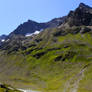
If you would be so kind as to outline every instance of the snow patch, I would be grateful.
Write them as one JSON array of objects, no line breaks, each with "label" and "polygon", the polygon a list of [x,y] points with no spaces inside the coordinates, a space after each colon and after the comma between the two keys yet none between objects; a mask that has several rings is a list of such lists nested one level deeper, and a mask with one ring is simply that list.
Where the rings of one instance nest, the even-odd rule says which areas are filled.
[{"label": "snow patch", "polygon": [[32,34],[36,34],[35,35],[40,33],[40,31],[36,31]]},{"label": "snow patch", "polygon": [[6,39],[2,39],[1,42],[4,42],[5,40]]},{"label": "snow patch", "polygon": [[32,33],[28,33],[24,36],[27,37],[32,36]]},{"label": "snow patch", "polygon": [[40,33],[40,31],[36,31],[33,33],[28,33],[24,36],[26,37],[33,36],[31,35],[36,35]]}]

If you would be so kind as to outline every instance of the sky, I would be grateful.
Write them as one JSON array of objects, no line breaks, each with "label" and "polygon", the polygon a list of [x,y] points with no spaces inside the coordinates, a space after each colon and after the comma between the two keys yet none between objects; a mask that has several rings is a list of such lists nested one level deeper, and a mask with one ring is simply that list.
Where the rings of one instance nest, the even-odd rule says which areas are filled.
[{"label": "sky", "polygon": [[30,19],[31,20],[33,20],[39,22],[46,22],[54,18],[56,18],[64,16],[68,14],[70,10],[73,10],[78,7],[79,3],[83,2],[84,3],[91,6],[92,8],[92,0],[0,0],[0,35],[4,34],[8,34],[18,27],[18,25],[23,24],[21,23],[25,22]]}]

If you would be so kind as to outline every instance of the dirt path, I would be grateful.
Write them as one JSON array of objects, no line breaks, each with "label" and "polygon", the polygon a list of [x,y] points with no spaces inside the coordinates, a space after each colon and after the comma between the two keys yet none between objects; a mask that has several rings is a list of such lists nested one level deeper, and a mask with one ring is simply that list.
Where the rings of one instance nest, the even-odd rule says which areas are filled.
[{"label": "dirt path", "polygon": [[65,87],[63,92],[78,92],[79,82],[83,79],[84,75],[84,72],[89,65],[88,65],[84,66],[84,67],[77,75],[73,77],[69,80],[66,82]]}]

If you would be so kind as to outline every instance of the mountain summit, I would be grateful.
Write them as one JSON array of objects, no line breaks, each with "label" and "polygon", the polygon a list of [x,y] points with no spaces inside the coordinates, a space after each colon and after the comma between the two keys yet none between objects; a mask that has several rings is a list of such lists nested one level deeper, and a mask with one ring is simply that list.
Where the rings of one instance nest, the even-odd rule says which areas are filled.
[{"label": "mountain summit", "polygon": [[66,21],[64,23],[65,25],[74,26],[79,26],[86,25],[87,26],[92,25],[92,8],[87,5],[83,4],[85,3],[80,3],[79,7],[74,10],[75,11],[70,11],[70,12],[67,17]]},{"label": "mountain summit", "polygon": [[80,2],[79,7],[86,8],[91,8],[91,7],[83,3],[81,3]]}]

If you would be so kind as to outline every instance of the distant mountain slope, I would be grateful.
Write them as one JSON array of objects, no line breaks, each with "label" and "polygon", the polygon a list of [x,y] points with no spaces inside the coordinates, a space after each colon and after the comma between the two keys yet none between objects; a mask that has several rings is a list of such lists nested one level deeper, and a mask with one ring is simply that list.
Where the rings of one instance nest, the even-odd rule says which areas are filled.
[{"label": "distant mountain slope", "polygon": [[56,18],[48,22],[44,23],[38,23],[34,21],[30,20],[29,20],[26,22],[18,26],[17,29],[15,29],[12,33],[11,32],[9,36],[11,36],[15,34],[16,35],[26,35],[28,33],[35,33],[33,32],[38,31],[48,28],[53,28],[59,26],[61,24],[62,24],[66,17],[61,17],[63,18]]},{"label": "distant mountain slope", "polygon": [[0,46],[2,42],[4,42],[7,36],[8,35],[1,35],[0,38]]}]

